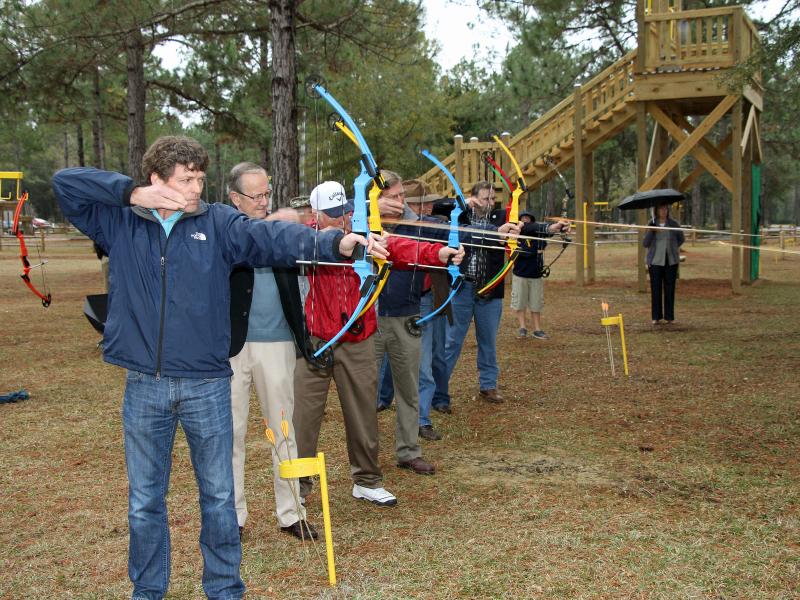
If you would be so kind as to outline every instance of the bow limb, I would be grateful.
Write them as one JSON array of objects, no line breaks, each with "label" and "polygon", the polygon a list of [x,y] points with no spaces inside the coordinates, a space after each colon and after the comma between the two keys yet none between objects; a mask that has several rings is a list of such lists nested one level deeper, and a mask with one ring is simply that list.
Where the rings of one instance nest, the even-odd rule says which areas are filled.
[{"label": "bow limb", "polygon": [[[497,135],[492,137],[509,158],[516,170],[517,176],[517,183],[511,194],[507,214],[506,223],[511,223],[516,225],[519,221],[519,200],[522,194],[526,192],[527,188],[523,174],[520,166],[508,147],[507,147]],[[516,238],[509,238],[506,243],[508,259],[498,273],[496,273],[477,293],[478,296],[484,296],[496,287],[507,275],[512,269],[519,255],[518,243]]]},{"label": "bow limb", "polygon": [[[354,208],[351,228],[352,232],[367,238],[371,230],[367,213],[367,189],[371,182],[377,190],[378,196],[385,185],[378,166],[364,138],[355,122],[334,97],[321,85],[315,84],[312,89],[327,102],[338,114],[337,126],[359,149],[361,153],[360,161],[361,169],[354,182]],[[373,273],[373,258],[362,246],[354,251],[352,267],[360,280],[359,300],[355,308],[340,330],[314,353],[314,358],[319,358],[341,338],[360,318],[365,307],[375,293],[379,278]],[[374,200],[377,206],[377,194]],[[382,268],[383,272],[389,270]]]},{"label": "bow limb", "polygon": [[[574,195],[571,191],[566,180],[556,166],[555,161],[548,154],[544,159],[546,164],[554,171],[561,181],[564,187],[565,193],[562,199],[561,219],[569,219],[568,210],[569,202],[574,199]],[[567,248],[572,239],[562,232],[560,236],[562,240],[562,248],[552,261],[542,269],[542,278],[548,278],[551,272],[551,266],[557,261]]]},{"label": "bow limb", "polygon": [[45,288],[44,292],[39,291],[32,283],[29,275],[31,270],[35,268],[41,268],[43,271],[46,261],[42,261],[36,265],[30,265],[28,250],[19,223],[24,203],[28,200],[29,194],[25,191],[19,198],[14,214],[12,225],[12,232],[18,240],[20,247],[20,252],[19,257],[22,263],[23,271],[20,277],[33,294],[41,300],[43,307],[48,307],[51,303],[52,298],[50,292]]},{"label": "bow limb", "polygon": [[514,184],[510,182],[508,176],[496,161],[492,157],[489,153],[484,153],[483,158],[486,163],[498,178],[500,178],[510,195],[514,189]]},{"label": "bow limb", "polygon": [[[382,191],[383,186],[374,181],[369,193],[369,211],[368,224],[370,232],[379,236],[383,235],[383,231],[378,200]],[[373,262],[376,266],[377,270],[377,279],[375,289],[370,299],[361,310],[358,316],[361,317],[374,305],[383,289],[388,279],[390,272],[391,263],[385,259],[377,257],[373,257]],[[341,120],[337,120],[334,125],[351,140],[356,147],[363,151],[355,134]]]},{"label": "bow limb", "polygon": [[[434,156],[426,150],[422,150],[421,154],[430,160],[446,175],[453,186],[456,197],[453,208],[450,214],[450,226],[448,236],[448,247],[458,250],[460,245],[459,228],[459,219],[462,213],[466,211],[466,203],[460,186],[448,169]],[[414,323],[419,326],[442,312],[446,306],[450,303],[461,288],[464,280],[459,268],[449,260],[447,270],[451,280],[449,295],[436,309],[424,317]]]}]

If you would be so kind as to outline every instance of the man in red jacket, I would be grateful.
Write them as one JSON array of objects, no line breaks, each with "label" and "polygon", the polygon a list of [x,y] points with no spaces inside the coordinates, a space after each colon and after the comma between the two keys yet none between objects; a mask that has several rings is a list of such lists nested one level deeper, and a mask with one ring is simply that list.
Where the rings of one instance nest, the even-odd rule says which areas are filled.
[{"label": "man in red jacket", "polygon": [[[378,462],[378,431],[375,401],[377,386],[377,372],[373,335],[377,329],[377,320],[374,308],[370,308],[342,338],[334,348],[332,366],[320,368],[304,360],[298,362],[295,372],[295,403],[294,422],[299,457],[315,457],[331,379],[335,381],[344,419],[348,455],[354,484],[352,497],[369,501],[379,506],[394,506],[397,498],[382,486],[383,475]],[[305,305],[307,326],[313,342],[332,339],[358,305],[360,282],[355,272],[349,267],[316,266],[308,275],[309,288]],[[419,243],[413,240],[393,237],[386,240],[393,269],[409,269],[416,265],[445,266],[452,255],[454,264],[460,263],[464,251],[449,248],[442,244]],[[312,190],[311,201],[314,218],[309,225],[321,229],[332,227],[349,230],[349,214],[354,208],[346,199],[344,188],[336,182],[327,181]],[[312,487],[309,480],[300,480],[301,496],[305,497]]]}]

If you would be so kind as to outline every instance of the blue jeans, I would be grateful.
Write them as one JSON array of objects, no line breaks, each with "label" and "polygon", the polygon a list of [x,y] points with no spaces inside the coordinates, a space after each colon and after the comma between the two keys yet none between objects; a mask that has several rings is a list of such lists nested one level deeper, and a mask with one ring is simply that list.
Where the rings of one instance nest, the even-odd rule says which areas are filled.
[{"label": "blue jeans", "polygon": [[203,588],[209,599],[241,599],[246,589],[240,577],[241,548],[235,511],[232,466],[232,423],[229,378],[201,379],[166,377],[156,380],[154,376],[129,370],[122,411],[126,460],[129,485],[129,576],[134,586],[133,599],[162,599],[168,587],[170,572],[170,542],[166,504],[175,434],[179,422],[185,434],[199,490],[201,518],[200,545],[204,561]]},{"label": "blue jeans", "polygon": [[[422,324],[422,344],[419,377],[419,403],[420,413],[419,422],[420,426],[431,426],[430,411],[432,406],[443,407],[449,406],[449,397],[446,393],[449,374],[445,358],[446,316],[439,315]],[[422,296],[420,306],[421,316],[423,317],[433,312],[433,296],[431,292]],[[445,389],[444,395],[440,390]]]},{"label": "blue jeans", "polygon": [[502,314],[503,303],[502,299],[483,299],[475,297],[475,283],[465,282],[451,303],[453,311],[453,324],[447,328],[446,351],[446,362],[450,370],[448,375],[452,375],[452,370],[460,355],[470,324],[474,318],[477,347],[477,366],[479,374],[479,385],[481,390],[496,389],[499,372],[496,351],[496,338]]},{"label": "blue jeans", "polygon": [[384,353],[382,362],[378,372],[378,390],[377,405],[387,407],[391,406],[394,396],[394,389],[392,375],[389,366],[389,357],[388,353]]}]

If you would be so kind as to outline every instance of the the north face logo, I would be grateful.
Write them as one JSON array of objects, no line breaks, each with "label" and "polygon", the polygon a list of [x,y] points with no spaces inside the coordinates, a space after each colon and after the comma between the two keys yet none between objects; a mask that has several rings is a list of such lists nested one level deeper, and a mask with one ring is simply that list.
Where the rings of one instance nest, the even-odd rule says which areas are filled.
[{"label": "the north face logo", "polygon": [[203,241],[207,240],[206,239],[206,235],[204,233],[200,232],[196,232],[190,236],[192,238],[196,240]]}]

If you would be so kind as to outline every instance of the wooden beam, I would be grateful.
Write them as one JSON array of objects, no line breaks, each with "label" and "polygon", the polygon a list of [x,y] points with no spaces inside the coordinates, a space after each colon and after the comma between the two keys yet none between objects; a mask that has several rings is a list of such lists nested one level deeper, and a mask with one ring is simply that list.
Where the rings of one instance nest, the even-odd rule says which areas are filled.
[{"label": "wooden beam", "polygon": [[[703,137],[699,142],[712,158],[724,168],[726,172],[731,173],[731,161],[723,153],[723,148],[716,148],[707,138]],[[676,115],[676,123],[691,135],[695,128],[683,115]]]},{"label": "wooden beam", "polygon": [[725,97],[694,132],[685,138],[674,151],[643,184],[638,191],[645,191],[654,189],[662,180],[689,151],[698,144],[699,140],[703,138],[711,129],[728,111],[737,101],[739,97],[732,95]]},{"label": "wooden beam", "polygon": [[[582,90],[580,85],[576,85],[574,89],[574,120],[573,124],[574,148],[574,170],[575,176],[574,197],[574,214],[576,219],[582,219],[582,206],[585,194],[584,179],[584,157],[582,129],[583,113]],[[584,277],[584,258],[582,246],[577,246],[575,263],[576,285],[582,286],[585,282]],[[584,243],[582,226],[577,226],[575,233],[578,242]]]},{"label": "wooden beam", "polygon": [[[732,182],[730,174],[712,158],[701,144],[704,138],[700,138],[697,145],[688,147],[687,148],[705,168],[711,174],[730,191],[732,191]],[[669,116],[664,113],[659,106],[653,103],[648,103],[648,110],[658,123],[666,130],[680,143],[685,142],[689,137],[684,130],[672,121]],[[675,164],[680,160],[678,159]]]},{"label": "wooden beam", "polygon": [[[693,170],[686,178],[682,180],[678,189],[680,191],[685,191],[691,187],[695,182],[706,170],[702,165],[698,165]],[[723,153],[731,143],[732,135],[730,132],[723,141],[722,140],[716,148],[716,152]]]},{"label": "wooden beam", "polygon": [[756,115],[756,116],[753,134],[755,139],[755,154],[757,158],[756,162],[759,164],[763,162],[763,157],[761,141],[760,130],[760,111]]},{"label": "wooden beam", "polygon": [[756,111],[754,106],[751,104],[747,119],[742,136],[741,147],[741,153],[743,157],[750,139],[751,131],[753,127],[755,119],[755,115]]},{"label": "wooden beam", "polygon": [[[642,184],[645,180],[647,175],[645,171],[648,152],[647,135],[646,129],[647,121],[647,115],[645,103],[636,103],[636,112],[637,158],[636,162],[637,170],[637,184]],[[642,244],[644,238],[645,230],[640,228],[637,235],[638,242],[637,247],[637,269],[638,291],[644,294],[647,290],[647,277],[645,259],[645,249]],[[637,210],[637,224],[646,226],[647,220],[646,210]]]}]

